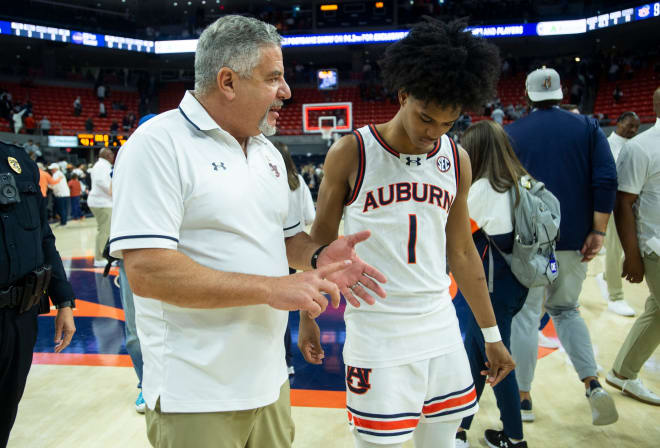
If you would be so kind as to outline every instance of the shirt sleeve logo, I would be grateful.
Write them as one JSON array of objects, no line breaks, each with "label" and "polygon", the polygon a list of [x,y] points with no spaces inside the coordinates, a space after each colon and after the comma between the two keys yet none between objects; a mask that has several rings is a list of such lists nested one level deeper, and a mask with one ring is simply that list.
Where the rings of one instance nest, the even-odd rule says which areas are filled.
[{"label": "shirt sleeve logo", "polygon": [[448,172],[451,167],[451,163],[448,158],[444,156],[439,156],[436,162],[436,163],[438,170],[443,173]]}]

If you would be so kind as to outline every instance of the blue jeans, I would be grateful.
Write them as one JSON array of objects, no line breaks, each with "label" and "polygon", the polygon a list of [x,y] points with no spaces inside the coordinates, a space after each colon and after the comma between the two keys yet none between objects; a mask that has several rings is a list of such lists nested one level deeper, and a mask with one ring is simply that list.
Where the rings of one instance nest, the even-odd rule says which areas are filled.
[{"label": "blue jeans", "polygon": [[69,213],[70,197],[55,197],[55,208],[56,212],[60,217],[60,225],[66,225]]},{"label": "blue jeans", "polygon": [[82,216],[80,205],[80,196],[72,196],[71,198],[70,196],[71,202],[71,218],[75,220],[80,219]]},{"label": "blue jeans", "polygon": [[136,328],[134,300],[122,261],[120,261],[119,278],[121,300],[125,315],[125,326],[126,348],[132,360],[135,371],[139,381],[138,388],[141,388],[143,373],[143,362],[140,344]]}]

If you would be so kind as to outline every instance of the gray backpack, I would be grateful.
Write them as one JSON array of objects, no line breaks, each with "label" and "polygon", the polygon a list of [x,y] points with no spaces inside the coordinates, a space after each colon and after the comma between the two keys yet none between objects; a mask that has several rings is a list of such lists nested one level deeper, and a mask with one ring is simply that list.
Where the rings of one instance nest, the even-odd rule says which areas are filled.
[{"label": "gray backpack", "polygon": [[[500,250],[489,235],[488,240],[500,253],[510,266],[512,272],[521,284],[529,288],[549,285],[555,281],[558,275],[558,267],[555,255],[556,243],[559,239],[560,213],[560,204],[556,197],[539,181],[533,179],[529,176],[524,176],[519,180],[520,201],[515,207],[515,192],[513,187],[510,191],[514,213],[514,240],[512,254],[507,254]],[[490,254],[489,289],[492,293],[492,254]]]}]

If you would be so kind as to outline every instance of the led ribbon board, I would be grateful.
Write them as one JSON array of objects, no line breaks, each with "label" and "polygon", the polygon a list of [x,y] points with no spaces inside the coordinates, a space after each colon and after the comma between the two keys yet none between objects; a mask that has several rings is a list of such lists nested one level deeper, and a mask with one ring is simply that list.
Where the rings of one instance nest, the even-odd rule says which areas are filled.
[{"label": "led ribbon board", "polygon": [[[660,1],[582,19],[519,24],[482,26],[471,26],[465,30],[484,38],[532,36],[551,36],[577,34],[598,30],[642,20],[660,17]],[[0,35],[12,35],[103,48],[112,48],[121,50],[160,54],[179,53],[195,53],[197,39],[153,41],[84,32],[66,29],[16,22],[0,21]],[[388,43],[402,39],[408,34],[408,30],[299,35],[283,36],[283,47],[294,47]]]},{"label": "led ribbon board", "polygon": [[54,41],[74,44],[88,46],[150,53],[154,53],[155,47],[154,41],[150,41],[130,38],[84,32],[60,28],[16,22],[0,21],[0,35],[11,35],[29,38]]}]

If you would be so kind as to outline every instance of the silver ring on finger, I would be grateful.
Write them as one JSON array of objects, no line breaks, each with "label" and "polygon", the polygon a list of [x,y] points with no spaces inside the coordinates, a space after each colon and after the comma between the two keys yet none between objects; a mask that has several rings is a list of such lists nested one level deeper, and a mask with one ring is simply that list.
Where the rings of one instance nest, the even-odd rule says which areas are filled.
[{"label": "silver ring on finger", "polygon": [[352,291],[353,290],[358,286],[359,286],[359,283],[360,282],[356,283],[349,287]]}]

